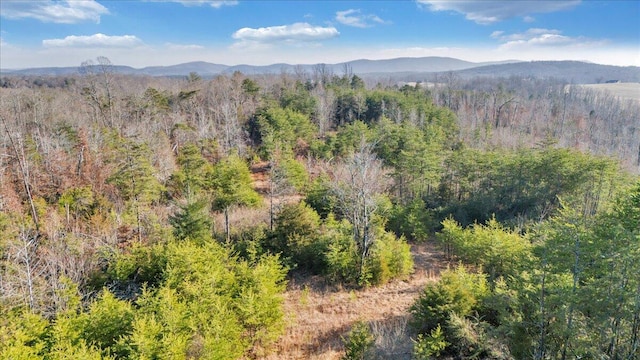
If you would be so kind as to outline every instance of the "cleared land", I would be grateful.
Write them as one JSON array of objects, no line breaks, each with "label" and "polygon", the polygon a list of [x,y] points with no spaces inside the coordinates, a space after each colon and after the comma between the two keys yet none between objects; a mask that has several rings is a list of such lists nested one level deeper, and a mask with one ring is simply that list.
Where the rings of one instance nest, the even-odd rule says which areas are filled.
[{"label": "cleared land", "polygon": [[640,103],[640,83],[606,83],[602,84],[593,84],[579,85],[585,88],[609,92],[612,95],[617,96],[623,99],[627,99],[636,101]]},{"label": "cleared land", "polygon": [[354,323],[360,321],[369,323],[376,339],[375,346],[376,359],[411,359],[412,343],[412,332],[408,325],[409,315],[408,310],[423,290],[426,284],[438,279],[440,271],[448,266],[443,253],[430,243],[411,246],[415,264],[415,272],[406,280],[396,280],[382,286],[358,290],[328,286],[321,277],[295,276],[290,281],[285,297],[285,312],[289,323],[285,334],[276,345],[276,350],[266,359],[339,359],[344,353],[342,337],[346,336]]}]

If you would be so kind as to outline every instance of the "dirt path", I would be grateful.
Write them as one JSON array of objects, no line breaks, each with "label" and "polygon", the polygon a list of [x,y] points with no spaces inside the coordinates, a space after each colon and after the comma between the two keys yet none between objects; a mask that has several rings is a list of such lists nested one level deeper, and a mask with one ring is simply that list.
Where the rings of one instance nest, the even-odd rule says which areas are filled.
[{"label": "dirt path", "polygon": [[415,264],[415,273],[405,280],[397,280],[379,287],[360,290],[342,289],[328,286],[320,277],[316,277],[291,280],[285,295],[285,308],[288,325],[285,335],[278,343],[274,352],[266,359],[338,359],[343,353],[341,337],[347,334],[354,322],[361,320],[370,324],[376,337],[376,352],[379,358],[394,359],[409,359],[412,345],[407,325],[409,308],[427,283],[436,279],[446,264],[442,253],[432,244],[421,244],[412,246]]}]

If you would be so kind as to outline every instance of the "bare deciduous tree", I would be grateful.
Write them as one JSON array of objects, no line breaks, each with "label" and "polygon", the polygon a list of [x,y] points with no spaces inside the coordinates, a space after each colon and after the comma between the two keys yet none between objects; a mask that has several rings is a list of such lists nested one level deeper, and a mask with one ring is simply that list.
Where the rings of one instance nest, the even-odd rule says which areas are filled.
[{"label": "bare deciduous tree", "polygon": [[312,94],[316,100],[316,113],[314,118],[318,127],[320,136],[323,136],[330,128],[333,122],[333,117],[335,113],[335,96],[332,90],[326,88],[322,85],[318,85],[313,89]]},{"label": "bare deciduous tree", "polygon": [[387,184],[381,161],[377,158],[373,150],[375,145],[366,142],[364,137],[355,152],[346,159],[344,163],[338,166],[335,174],[334,190],[338,200],[338,205],[345,218],[349,219],[353,226],[353,236],[358,248],[361,257],[360,272],[362,273],[364,263],[375,240],[374,230],[372,226],[373,220],[378,208],[379,197],[384,191]]}]

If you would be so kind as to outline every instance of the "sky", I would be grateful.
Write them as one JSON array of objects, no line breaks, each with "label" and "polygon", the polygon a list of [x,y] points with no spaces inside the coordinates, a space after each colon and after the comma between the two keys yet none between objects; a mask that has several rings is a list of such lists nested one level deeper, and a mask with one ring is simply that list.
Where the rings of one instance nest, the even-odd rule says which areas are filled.
[{"label": "sky", "polygon": [[573,0],[538,1],[444,0],[349,1],[189,0],[41,0],[0,0],[0,69],[14,69],[38,67],[78,66],[85,61],[105,55],[113,64],[137,67],[171,65],[194,61],[203,61],[227,65],[247,64],[251,65],[337,63],[360,59],[386,59],[404,57],[442,56],[477,62],[512,60],[577,60],[609,65],[640,66],[640,0],[617,1]]}]

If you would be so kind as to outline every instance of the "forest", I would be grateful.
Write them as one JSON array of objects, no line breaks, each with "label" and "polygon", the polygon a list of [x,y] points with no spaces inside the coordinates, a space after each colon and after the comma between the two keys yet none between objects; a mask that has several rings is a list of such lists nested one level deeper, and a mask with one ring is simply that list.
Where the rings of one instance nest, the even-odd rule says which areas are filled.
[{"label": "forest", "polygon": [[312,70],[248,76],[238,72],[206,79],[193,72],[186,77],[154,77],[117,74],[107,57],[83,62],[77,75],[49,77],[7,75],[0,78],[0,359],[231,359],[288,358],[277,345],[290,324],[283,300],[293,277],[320,277],[325,283],[352,291],[403,281],[420,270],[411,249],[417,244],[434,244],[450,264],[423,288],[407,311],[411,353],[393,356],[376,351],[367,319],[344,330],[342,359],[410,358],[415,359],[640,359],[640,103],[552,79],[520,78],[458,78],[452,73],[438,75],[433,83],[395,84],[359,77],[347,67],[338,75],[319,65]]}]

